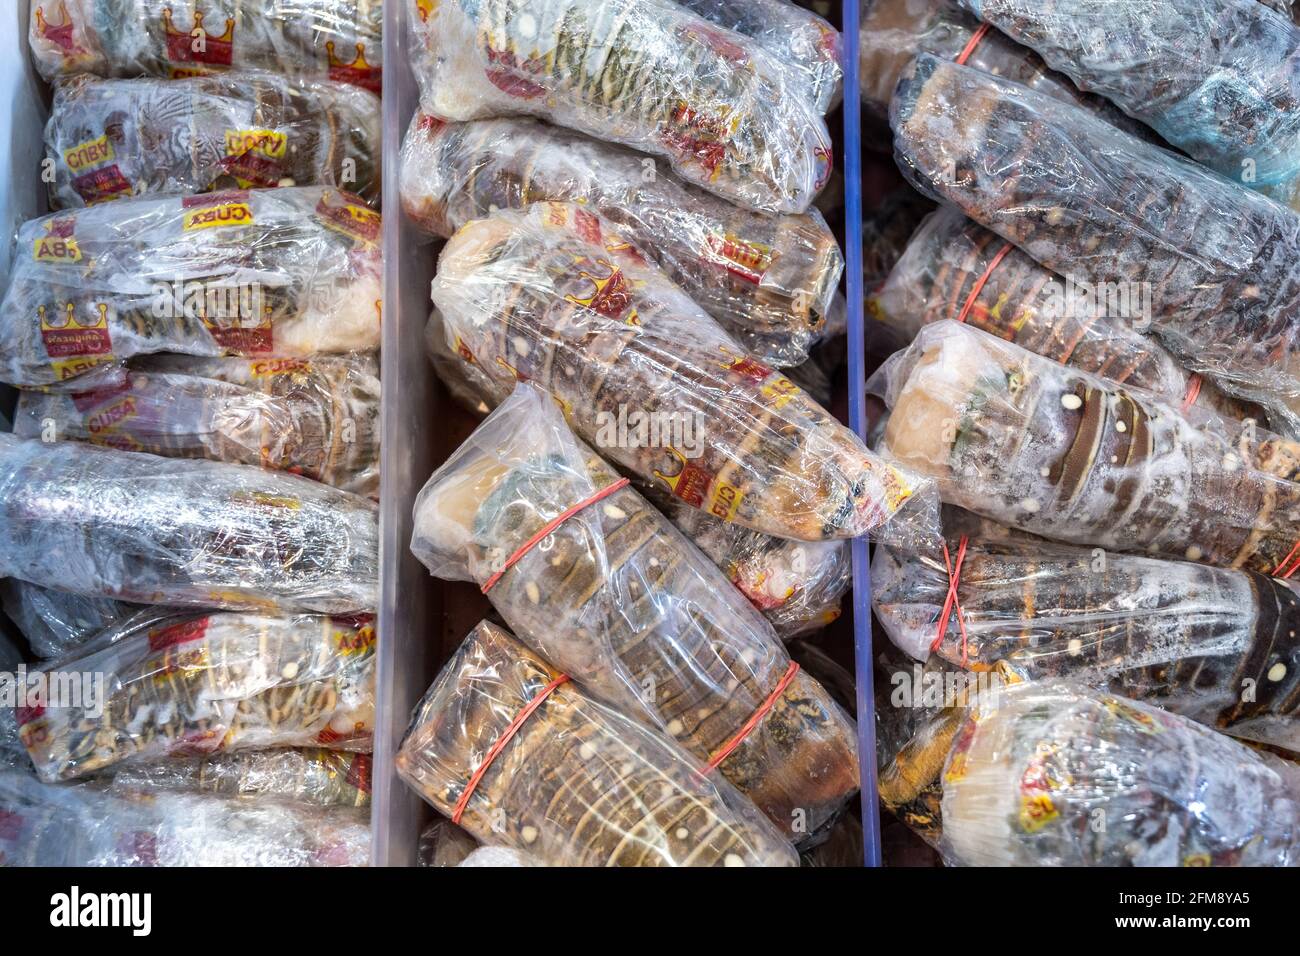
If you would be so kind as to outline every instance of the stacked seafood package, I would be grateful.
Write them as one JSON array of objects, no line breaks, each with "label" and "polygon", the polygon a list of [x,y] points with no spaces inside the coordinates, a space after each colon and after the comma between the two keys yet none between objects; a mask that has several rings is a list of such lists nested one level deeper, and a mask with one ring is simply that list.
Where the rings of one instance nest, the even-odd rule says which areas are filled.
[{"label": "stacked seafood package", "polygon": [[893,646],[877,676],[880,796],[887,807],[955,865],[1300,866],[1300,260],[1300,27],[1258,0],[876,0],[865,8],[861,49],[863,100],[888,113],[895,162],[917,192],[937,204],[866,301],[876,337],[897,347],[867,385],[883,408],[875,451],[893,466],[932,481],[944,504],[940,546],[877,545],[871,567],[875,616]]},{"label": "stacked seafood package", "polygon": [[0,764],[0,862],[24,865],[359,865],[368,862],[378,576],[380,237],[379,3],[308,0],[291,5],[214,0],[199,5],[146,0],[36,0],[28,36],[34,63],[54,90],[43,167],[51,213],[21,225],[0,312],[0,382],[20,389],[13,432],[0,434],[0,575],[4,609],[28,640],[24,698],[0,720],[1,751],[18,757]]}]

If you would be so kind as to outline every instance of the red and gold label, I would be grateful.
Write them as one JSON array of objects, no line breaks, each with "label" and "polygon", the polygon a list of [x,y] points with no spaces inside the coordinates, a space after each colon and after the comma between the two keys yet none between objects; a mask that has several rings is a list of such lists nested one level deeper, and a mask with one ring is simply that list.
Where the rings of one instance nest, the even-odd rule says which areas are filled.
[{"label": "red and gold label", "polygon": [[148,635],[149,644],[151,651],[158,652],[163,651],[175,646],[201,639],[205,636],[209,625],[209,618],[204,617],[189,621],[185,621],[159,629],[151,630]]},{"label": "red and gold label", "polygon": [[219,35],[213,34],[210,27],[204,22],[204,12],[196,2],[192,23],[188,29],[174,19],[171,5],[163,8],[162,17],[166,41],[167,59],[173,63],[194,63],[227,68],[232,65],[235,34],[235,19],[229,18],[224,21],[224,32]]},{"label": "red and gold label", "polygon": [[359,656],[367,654],[373,650],[375,642],[375,629],[373,624],[365,624],[355,628],[338,628],[333,631],[333,640],[340,654],[351,656]]},{"label": "red and gold label", "polygon": [[49,310],[43,305],[38,307],[38,319],[43,343],[53,370],[60,381],[72,378],[93,368],[113,360],[106,304],[97,304],[92,311],[86,310],[78,313],[74,303],[68,302],[61,308]]},{"label": "red and gold label", "polygon": [[252,225],[256,219],[251,206],[246,202],[240,201],[222,200],[212,204],[206,204],[198,208],[191,208],[183,211],[182,228],[186,231],[194,231],[203,229]]},{"label": "red and gold label", "polygon": [[72,179],[71,184],[73,188],[83,199],[88,206],[133,195],[133,185],[122,173],[117,163],[106,167],[89,171]]},{"label": "red and gold label", "polygon": [[[382,230],[382,215],[359,200],[352,201],[346,194],[325,192],[316,208],[316,214],[323,225],[356,240],[372,245],[379,242]],[[338,196],[339,202],[331,201]]]},{"label": "red and gold label", "polygon": [[78,144],[64,151],[63,156],[72,173],[78,174],[95,167],[112,162],[115,158],[115,152],[106,134],[95,139]]},{"label": "red and gold label", "polygon": [[706,262],[719,266],[742,280],[756,285],[760,283],[772,265],[772,247],[744,240],[729,232],[721,236],[714,234],[708,236],[703,257]]}]

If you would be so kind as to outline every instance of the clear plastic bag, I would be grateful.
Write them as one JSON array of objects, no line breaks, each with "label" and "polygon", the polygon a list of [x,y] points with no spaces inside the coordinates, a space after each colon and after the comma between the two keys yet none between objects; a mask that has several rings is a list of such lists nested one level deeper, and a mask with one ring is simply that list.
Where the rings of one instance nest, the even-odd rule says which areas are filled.
[{"label": "clear plastic bag", "polygon": [[1300,858],[1300,767],[1243,745],[1191,721],[1121,697],[1060,682],[1034,682],[1003,689],[995,706],[977,711],[963,725],[943,773],[943,855],[950,864],[1065,866],[1296,866]]},{"label": "clear plastic bag", "polygon": [[834,236],[819,212],[773,217],[739,209],[666,173],[647,171],[645,159],[629,151],[526,118],[484,120],[448,124],[424,114],[416,114],[404,140],[401,166],[403,207],[409,217],[430,233],[447,237],[469,221],[503,208],[519,208],[537,200],[577,201],[616,224],[634,244],[652,256],[674,282],[755,356],[780,367],[799,364],[824,326],[844,263]]},{"label": "clear plastic bag", "polygon": [[17,579],[0,580],[0,603],[4,611],[22,632],[32,650],[38,657],[48,660],[64,657],[105,629],[128,619],[138,610],[138,606],[106,598],[81,595],[48,588]]},{"label": "clear plastic bag", "polygon": [[369,807],[371,802],[372,758],[370,754],[317,748],[287,748],[281,749],[222,752],[207,757],[148,763],[130,763],[114,768],[113,786],[145,791],[158,790],[211,793],[247,799],[270,799],[314,806]]},{"label": "clear plastic bag", "polygon": [[439,817],[421,832],[418,849],[418,864],[422,867],[453,867],[458,865],[480,846],[478,841],[465,830],[446,819]]},{"label": "clear plastic bag", "polygon": [[1071,77],[1080,88],[1104,95],[1130,115],[1152,126],[1170,143],[1230,179],[1267,192],[1283,203],[1300,204],[1300,33],[1286,17],[1253,0],[1059,0],[955,0],[970,11],[1015,40],[1035,49],[1052,67]]},{"label": "clear plastic bag", "polygon": [[377,349],[379,342],[382,263],[379,214],[351,195],[326,187],[297,187],[118,201],[36,219],[20,226],[11,282],[0,305],[0,381],[27,387],[48,386],[93,372],[110,378],[120,362],[137,355],[167,351],[202,356],[238,354],[254,357],[303,356]]},{"label": "clear plastic bag", "polygon": [[791,661],[772,629],[734,586],[636,491],[626,486],[564,520],[536,547],[525,546],[554,521],[617,480],[616,472],[574,440],[555,404],[541,391],[523,384],[430,479],[416,499],[412,551],[436,575],[478,583],[518,638],[603,700],[664,732],[697,758],[709,762],[795,840],[818,829],[859,787],[854,724],[815,681],[801,672],[790,675]]},{"label": "clear plastic bag", "polygon": [[104,449],[79,443],[25,441],[0,432],[0,574],[80,594],[142,603],[346,614],[374,609],[378,599],[378,526],[376,505],[366,499],[295,476],[222,463],[182,460]]},{"label": "clear plastic bag", "polygon": [[406,0],[415,38],[413,57],[424,109],[437,116],[460,121],[512,114],[528,114],[669,160],[676,174],[739,205],[770,212],[803,213],[829,178],[832,164],[831,141],[818,108],[804,97],[804,81],[791,66],[769,54],[757,41],[712,24],[668,0],[449,0],[439,4]]},{"label": "clear plastic bag", "polygon": [[1262,575],[1046,543],[988,543],[972,539],[963,554],[957,589],[961,619],[951,610],[941,632],[950,579],[942,558],[877,548],[872,565],[873,609],[893,643],[918,660],[927,660],[936,641],[943,637],[934,653],[953,666],[983,672],[1002,663],[1024,679],[1070,678],[1104,686],[1245,738],[1300,751],[1300,600],[1290,584]]},{"label": "clear plastic bag", "polygon": [[937,532],[937,506],[926,484],[878,459],[849,431],[784,377],[751,358],[607,222],[573,204],[536,203],[519,212],[504,212],[467,224],[446,244],[433,285],[433,299],[442,316],[448,347],[503,387],[517,379],[534,381],[560,401],[574,429],[600,453],[693,506],[767,534],[809,541],[858,536],[869,532],[910,540],[932,540]]},{"label": "clear plastic bag", "polygon": [[[890,359],[868,385],[891,409],[882,449],[906,466],[935,480],[945,501],[1019,529],[1069,543],[1126,550],[1289,576],[1298,553],[1297,526],[1300,521],[1300,484],[1277,475],[1288,470],[1287,461],[1269,461],[1275,442],[1247,443],[1246,428],[1193,409],[1186,414],[1158,398],[1058,364],[991,335],[952,321],[927,325],[910,348]],[[1282,442],[1279,451],[1295,448],[1295,442]]]},{"label": "clear plastic bag", "polygon": [[1267,406],[1274,426],[1296,435],[1300,425],[1300,275],[1292,266],[1300,255],[1300,217],[1266,197],[1224,179],[1193,162],[1128,136],[1094,117],[1015,83],[922,55],[912,75],[903,79],[891,110],[896,159],[906,175],[922,192],[949,201],[1062,277],[1105,291],[1110,315],[1152,329],[1187,368],[1209,376],[1226,391]]},{"label": "clear plastic bag", "polygon": [[[571,682],[555,684],[561,675],[501,629],[483,621],[470,633],[420,703],[396,759],[398,774],[440,812],[454,816],[458,803],[464,804],[460,825],[484,842],[529,852],[551,866],[797,866],[797,854],[776,828],[718,774],[706,774],[700,764],[672,742],[592,698]],[[517,729],[490,762],[486,756],[512,725]],[[520,713],[531,704],[537,706],[519,723]],[[538,705],[541,691],[556,684]],[[477,783],[465,798],[472,777]]]},{"label": "clear plastic bag", "polygon": [[1014,246],[952,208],[944,205],[921,224],[883,286],[868,295],[866,306],[869,314],[909,342],[924,324],[947,319],[962,321],[1051,359],[1109,379],[1118,384],[1146,389],[1173,403],[1185,402],[1237,418],[1263,418],[1263,409],[1224,395],[1213,383],[1191,375],[1154,340],[1141,334],[1131,321],[1109,315],[1106,303],[1094,302],[1093,290],[1064,280]]},{"label": "clear plastic bag", "polygon": [[262,69],[285,75],[324,78],[349,83],[380,94],[382,71],[382,0],[196,0],[32,0],[28,39],[37,69],[50,83],[70,74],[88,72],[102,76],[183,78],[235,69]]},{"label": "clear plastic bag", "polygon": [[59,662],[59,674],[94,675],[103,688],[80,694],[80,701],[54,700],[54,687],[47,692],[48,703],[19,713],[20,736],[40,777],[48,782],[81,778],[129,761],[145,763],[251,749],[324,746],[330,749],[369,752],[374,728],[374,626],[368,615],[348,619],[306,615],[279,617],[217,613],[157,627],[145,627],[115,643]]},{"label": "clear plastic bag", "polygon": [[121,383],[79,392],[22,391],[15,414],[14,434],[46,441],[70,439],[125,450],[182,458],[197,458],[265,467],[295,473],[361,495],[377,497],[379,488],[378,460],[380,387],[377,361],[370,355],[308,359],[281,358],[257,359],[145,356],[132,362]]},{"label": "clear plastic bag", "polygon": [[473,850],[456,866],[461,867],[484,867],[488,868],[515,867],[542,867],[546,865],[535,856],[514,848],[491,846],[482,846]]},{"label": "clear plastic bag", "polygon": [[268,800],[239,800],[214,795],[143,791],[75,785],[44,785],[26,773],[0,771],[0,818],[7,822],[0,830],[0,866],[201,866],[224,867],[282,866],[365,866],[369,863],[371,832],[366,812],[344,807],[307,807]]},{"label": "clear plastic bag", "polygon": [[375,205],[379,197],[380,104],[376,97],[357,87],[325,81],[294,80],[266,73],[240,73],[167,80],[145,78],[117,80],[80,76],[58,87],[45,133],[45,150],[55,178],[50,185],[51,208],[71,208],[144,195],[191,194],[254,187],[325,185],[345,188]]}]

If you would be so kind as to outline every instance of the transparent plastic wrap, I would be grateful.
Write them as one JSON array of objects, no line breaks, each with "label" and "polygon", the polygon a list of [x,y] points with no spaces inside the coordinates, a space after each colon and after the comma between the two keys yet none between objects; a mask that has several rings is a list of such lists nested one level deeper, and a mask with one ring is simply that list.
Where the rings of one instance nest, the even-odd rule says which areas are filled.
[{"label": "transparent plastic wrap", "polygon": [[372,759],[370,754],[317,748],[286,748],[280,749],[225,752],[206,757],[149,763],[133,763],[114,768],[113,787],[133,789],[212,793],[246,799],[270,799],[314,806],[369,807],[371,800]]},{"label": "transparent plastic wrap", "polygon": [[515,848],[491,846],[482,846],[473,850],[456,866],[461,867],[511,868],[516,867],[542,867],[546,865],[536,857]]},{"label": "transparent plastic wrap", "polygon": [[140,354],[168,352],[196,355],[303,356],[377,349],[379,342],[381,285],[380,216],[356,197],[327,187],[297,187],[113,202],[32,220],[20,227],[11,281],[0,307],[0,381],[23,387],[49,386],[93,372],[110,378],[120,362]]},{"label": "transparent plastic wrap", "polygon": [[83,785],[48,785],[22,772],[0,772],[0,817],[7,825],[0,828],[0,866],[206,866],[217,867],[290,866],[366,866],[369,862],[371,831],[366,812],[346,807],[306,807],[265,800],[238,800],[215,795],[104,789]]},{"label": "transparent plastic wrap", "polygon": [[439,816],[420,833],[418,859],[421,867],[451,867],[456,866],[470,855],[479,845],[478,841],[464,829]]},{"label": "transparent plastic wrap", "polygon": [[824,324],[844,266],[838,244],[819,212],[774,217],[743,210],[687,184],[667,172],[648,175],[644,156],[527,118],[483,120],[448,124],[422,113],[415,116],[404,140],[401,168],[403,209],[422,229],[447,238],[466,223],[503,208],[519,208],[537,200],[577,201],[616,224],[636,246],[648,253],[681,288],[756,357],[779,366],[799,365]]},{"label": "transparent plastic wrap", "polygon": [[862,226],[863,266],[864,289],[869,293],[884,282],[906,251],[912,236],[935,207],[933,202],[905,184],[885,195],[879,206],[865,215]]},{"label": "transparent plastic wrap", "polygon": [[501,629],[483,621],[468,636],[420,703],[396,760],[398,774],[439,811],[451,816],[481,841],[529,852],[551,866],[795,866],[799,857],[777,829],[719,775],[709,773],[676,744],[593,699]]},{"label": "transparent plastic wrap", "polygon": [[0,580],[0,606],[22,632],[34,654],[45,660],[61,658],[74,651],[104,629],[127,620],[138,610],[139,606],[106,598],[81,595],[48,588],[17,579]]},{"label": "transparent plastic wrap", "polygon": [[678,0],[678,5],[711,22],[751,38],[797,73],[797,78],[805,88],[805,94],[823,115],[840,100],[842,76],[840,35],[826,20],[812,12],[785,0]]},{"label": "transparent plastic wrap", "polygon": [[380,100],[358,87],[324,81],[294,80],[267,73],[240,73],[165,80],[147,78],[115,80],[80,76],[58,87],[45,133],[45,150],[55,178],[49,185],[52,209],[69,208],[149,194],[191,194],[239,188],[320,185],[343,187],[374,204],[379,194]]},{"label": "transparent plastic wrap", "polygon": [[1267,406],[1274,425],[1294,435],[1300,427],[1300,273],[1292,267],[1300,254],[1300,217],[1276,203],[1174,154],[1130,137],[1094,117],[1013,83],[924,55],[900,85],[891,110],[896,159],[906,176],[925,193],[948,201],[1061,276],[1107,290],[1123,306],[1113,318],[1126,318],[1150,328],[1189,369],[1209,376],[1226,391]]},{"label": "transparent plastic wrap", "polygon": [[[597,455],[579,446],[549,396],[523,384],[430,479],[416,500],[412,551],[435,575],[477,583],[519,639],[604,701],[666,733],[683,748],[714,767],[795,840],[809,835],[834,815],[859,786],[854,725],[816,681],[796,669],[772,629],[723,574],[638,493],[625,484],[602,496],[619,478]],[[543,533],[544,544],[530,546]]]},{"label": "transparent plastic wrap", "polygon": [[405,0],[415,37],[413,59],[424,108],[436,116],[460,121],[512,114],[531,114],[600,139],[620,143],[668,160],[678,175],[739,205],[770,212],[803,213],[829,178],[832,165],[832,144],[818,107],[805,98],[803,78],[790,65],[772,56],[757,41],[705,21],[669,0],[451,0],[433,5],[424,0]]},{"label": "transparent plastic wrap", "polygon": [[22,392],[15,412],[14,433],[22,438],[69,439],[120,449],[181,458],[196,458],[258,466],[295,473],[361,495],[377,497],[379,488],[378,462],[380,386],[377,361],[370,355],[308,359],[282,358],[256,359],[146,356],[132,362],[121,382],[86,391]]},{"label": "transparent plastic wrap", "polygon": [[969,541],[957,577],[957,611],[947,601],[951,579],[942,559],[877,547],[872,566],[873,607],[891,641],[914,658],[925,661],[932,652],[953,666],[984,672],[1002,662],[1023,678],[1037,680],[1058,677],[1110,686],[1113,691],[1149,702],[1236,735],[1300,752],[1300,601],[1290,584],[1257,574],[1044,543],[988,543]]},{"label": "transparent plastic wrap", "polygon": [[974,713],[963,725],[943,774],[943,854],[948,863],[964,865],[1103,866],[1294,866],[1300,864],[1300,766],[1254,750],[1191,721],[1124,698],[1059,682],[1034,682],[1003,689],[996,706]]},{"label": "transparent plastic wrap", "polygon": [[295,476],[225,463],[168,459],[68,442],[42,443],[0,433],[0,574],[79,594],[143,603],[347,614],[374,609],[378,596],[378,508],[369,500]]},{"label": "transparent plastic wrap", "polygon": [[1063,279],[1008,242],[948,206],[942,206],[920,225],[888,279],[866,299],[867,313],[910,342],[923,325],[947,319],[962,321],[1058,362],[1107,378],[1118,384],[1142,388],[1172,402],[1198,406],[1237,418],[1264,416],[1261,408],[1224,395],[1216,386],[1183,368],[1162,346],[1136,329],[1134,317],[1111,316],[1111,306],[1125,300],[1096,297],[1096,289]]},{"label": "transparent plastic wrap", "polygon": [[382,0],[87,0],[32,0],[28,37],[34,61],[43,78],[52,83],[69,74],[87,72],[103,76],[180,78],[237,69],[263,69],[284,75],[325,78],[357,85],[377,95],[381,90]]},{"label": "transparent plastic wrap", "polygon": [[309,615],[277,617],[241,614],[216,614],[186,618],[165,626],[141,628],[116,643],[58,662],[58,675],[92,675],[98,685],[76,700],[53,700],[56,675],[50,676],[48,703],[19,712],[20,736],[40,777],[48,783],[84,777],[129,761],[145,763],[239,750],[315,746],[368,753],[374,726],[374,629],[371,617],[337,618]]},{"label": "transparent plastic wrap", "polygon": [[955,1],[1013,39],[1035,49],[1052,67],[1071,77],[1080,88],[1103,95],[1129,114],[1153,127],[1170,143],[1225,176],[1268,193],[1283,203],[1300,203],[1300,33],[1288,18],[1253,0],[973,0]]},{"label": "transparent plastic wrap", "polygon": [[639,477],[720,518],[777,536],[811,541],[851,537],[871,532],[898,539],[929,541],[937,534],[937,506],[930,487],[877,458],[849,431],[784,377],[749,357],[688,298],[600,218],[572,204],[536,203],[521,212],[502,212],[466,225],[445,246],[433,284],[433,299],[442,317],[449,347],[502,386],[517,379],[534,381],[561,402],[574,429],[600,451]]},{"label": "transparent plastic wrap", "polygon": [[910,348],[889,360],[867,386],[892,409],[881,448],[903,465],[935,480],[945,501],[1028,532],[1074,544],[1129,550],[1290,577],[1299,557],[1300,485],[1276,474],[1291,468],[1286,461],[1268,461],[1274,442],[1246,443],[1241,425],[1193,409],[1184,415],[1176,405],[1042,358],[1003,340],[953,321],[927,325]]}]

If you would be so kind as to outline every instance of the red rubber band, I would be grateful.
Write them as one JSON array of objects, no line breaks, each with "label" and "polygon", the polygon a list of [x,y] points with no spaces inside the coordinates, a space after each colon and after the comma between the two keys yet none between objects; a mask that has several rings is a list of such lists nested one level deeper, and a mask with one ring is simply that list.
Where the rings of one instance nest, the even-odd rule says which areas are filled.
[{"label": "red rubber band", "polygon": [[993,258],[973,287],[963,308],[956,321],[964,323],[980,293],[996,268],[1013,247],[1011,243],[1006,243]]},{"label": "red rubber band", "polygon": [[533,547],[571,517],[591,505],[613,494],[630,483],[628,478],[621,478],[582,501],[574,505],[549,522],[518,549],[505,563],[502,568],[492,575],[481,588],[481,592],[485,594],[496,584],[499,579]]},{"label": "red rubber band", "polygon": [[1185,413],[1193,406],[1199,395],[1202,385],[1203,380],[1199,374],[1194,373],[1188,378],[1187,387],[1182,406],[1182,412]]},{"label": "red rubber band", "polygon": [[470,799],[480,781],[492,763],[527,719],[547,698],[555,689],[570,680],[569,675],[561,674],[545,686],[515,717],[503,733],[487,752],[483,761],[472,775],[454,808],[451,817],[452,822],[458,825]]},{"label": "red rubber band", "polygon": [[968,636],[963,613],[958,596],[958,583],[967,548],[968,540],[967,535],[961,535],[955,567],[951,560],[946,542],[942,546],[949,579],[949,586],[943,609],[940,616],[936,636],[930,648],[931,652],[937,652],[943,643],[952,614],[955,610],[962,637],[961,645],[962,649],[961,663],[964,668],[968,662]]},{"label": "red rubber band", "polygon": [[743,741],[755,728],[772,708],[799,671],[799,665],[792,660],[784,674],[772,692],[737,733],[709,761],[708,770],[716,769]]},{"label": "red rubber band", "polygon": [[[1274,569],[1272,573],[1273,578],[1281,576],[1284,579],[1289,579],[1300,567],[1300,556],[1297,555],[1300,550],[1300,541],[1298,541],[1291,550]],[[1282,572],[1290,564],[1289,570]]]},{"label": "red rubber band", "polygon": [[989,31],[991,26],[987,23],[982,23],[972,36],[964,48],[955,60],[956,65],[965,65],[968,59],[974,51],[977,46]]}]

